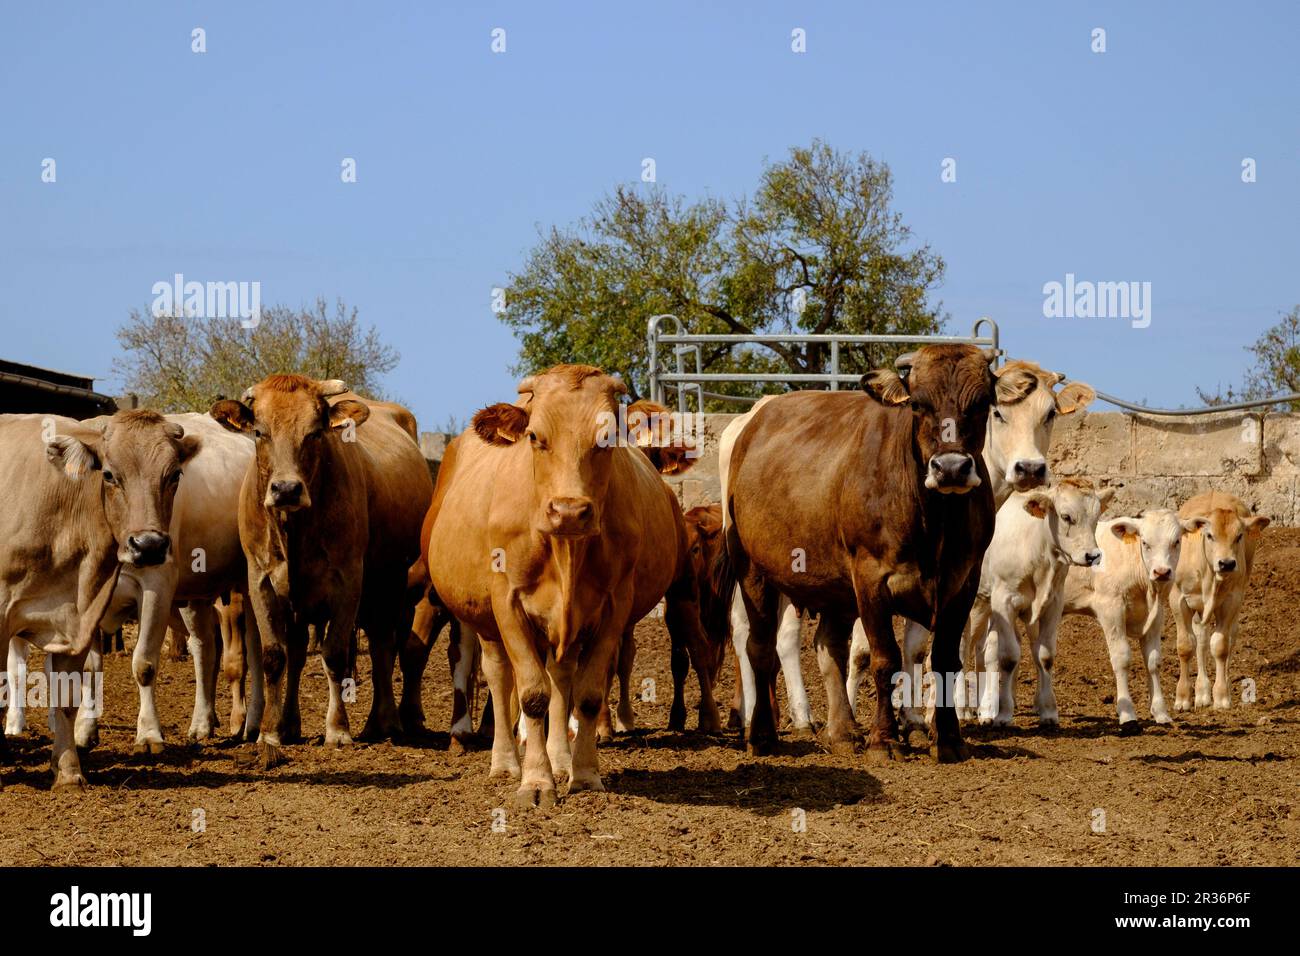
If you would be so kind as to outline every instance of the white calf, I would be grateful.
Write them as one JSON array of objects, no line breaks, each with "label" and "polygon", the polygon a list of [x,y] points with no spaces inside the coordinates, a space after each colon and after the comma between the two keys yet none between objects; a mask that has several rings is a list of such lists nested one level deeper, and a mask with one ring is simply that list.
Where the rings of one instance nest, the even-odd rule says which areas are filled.
[{"label": "white calf", "polygon": [[1022,650],[1016,624],[1022,623],[1031,643],[1038,672],[1036,711],[1042,725],[1056,725],[1059,719],[1052,678],[1058,628],[1063,608],[1066,576],[1071,567],[1090,567],[1102,558],[1095,536],[1098,518],[1114,491],[1107,489],[1098,494],[1090,481],[1066,478],[1049,489],[1013,493],[998,511],[994,535],[982,563],[980,593],[976,600],[966,638],[965,668],[982,661],[985,670],[979,713],[981,724],[1007,725],[1013,720],[1015,680]]},{"label": "white calf", "polygon": [[1097,535],[1103,554],[1101,563],[1089,569],[1072,568],[1066,580],[1064,613],[1090,615],[1098,621],[1106,640],[1116,685],[1115,702],[1122,734],[1141,732],[1129,691],[1130,639],[1139,641],[1148,675],[1151,717],[1158,723],[1171,722],[1159,678],[1163,603],[1178,565],[1183,524],[1173,510],[1145,510],[1133,518],[1123,517],[1100,523]]}]

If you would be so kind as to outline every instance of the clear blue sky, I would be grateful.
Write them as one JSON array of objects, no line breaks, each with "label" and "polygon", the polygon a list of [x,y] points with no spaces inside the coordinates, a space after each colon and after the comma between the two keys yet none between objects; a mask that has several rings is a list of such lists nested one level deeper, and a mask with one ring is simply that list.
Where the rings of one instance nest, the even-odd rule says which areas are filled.
[{"label": "clear blue sky", "polygon": [[[403,354],[387,384],[430,427],[513,393],[514,340],[490,312],[490,292],[522,259],[541,226],[575,221],[610,187],[639,180],[642,157],[655,157],[659,183],[677,193],[731,197],[752,190],[763,162],[820,136],[842,150],[868,150],[894,170],[897,210],[949,263],[940,296],[959,329],[986,313],[1000,322],[1006,347],[1118,395],[1165,405],[1195,402],[1194,385],[1237,382],[1249,361],[1243,347],[1300,299],[1300,4],[1293,3],[653,3],[5,3],[0,16],[0,357],[93,374],[110,390],[115,325],[151,300],[151,285],[182,271],[190,280],[261,280],[264,300],[294,305],[343,296]],[[1121,319],[1044,319],[1042,286],[1071,272],[1081,279],[1152,282],[1152,325],[1137,330]],[[356,157],[358,183],[340,182],[342,157]],[[205,28],[208,53],[191,53],[191,28]],[[792,28],[807,30],[807,54],[790,52]],[[944,157],[958,160],[956,184],[939,181]],[[57,159],[57,184],[40,182],[43,158]],[[507,53],[490,52],[492,28],[507,30]],[[1092,28],[1107,30],[1107,53],[1090,52]],[[1241,182],[1242,158],[1256,159],[1258,182]]]}]

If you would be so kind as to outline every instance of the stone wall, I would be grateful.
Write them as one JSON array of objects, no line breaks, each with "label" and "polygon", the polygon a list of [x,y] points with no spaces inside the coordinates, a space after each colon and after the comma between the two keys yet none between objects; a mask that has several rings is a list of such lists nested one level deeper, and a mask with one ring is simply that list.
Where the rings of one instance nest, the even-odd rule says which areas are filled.
[{"label": "stone wall", "polygon": [[[1084,412],[1059,418],[1054,431],[1051,461],[1056,474],[1087,476],[1118,491],[1108,514],[1133,513],[1145,507],[1176,507],[1195,494],[1210,487],[1238,495],[1259,514],[1266,514],[1282,525],[1300,526],[1300,414],[1217,413],[1183,418],[1138,415],[1116,412]],[[702,456],[685,475],[670,479],[684,508],[721,500],[718,472],[718,437],[735,415],[706,415]],[[446,436],[424,433],[420,444],[433,465],[440,459]]]}]

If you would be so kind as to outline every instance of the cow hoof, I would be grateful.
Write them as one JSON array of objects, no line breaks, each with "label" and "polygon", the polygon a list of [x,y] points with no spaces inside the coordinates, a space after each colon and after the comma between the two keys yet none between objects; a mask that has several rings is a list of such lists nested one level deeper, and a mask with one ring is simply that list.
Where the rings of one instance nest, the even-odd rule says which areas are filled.
[{"label": "cow hoof", "polygon": [[743,729],[743,725],[741,717],[738,711],[733,707],[729,712],[727,727],[728,730],[739,730]]},{"label": "cow hoof", "polygon": [[868,747],[867,758],[869,763],[879,765],[886,765],[894,761],[900,761],[904,759],[904,753],[901,742],[894,740],[872,742]]},{"label": "cow hoof", "polygon": [[448,753],[452,755],[459,756],[465,755],[470,751],[469,738],[461,735],[452,735],[449,742],[448,749]]},{"label": "cow hoof", "polygon": [[816,732],[814,728],[811,724],[803,724],[792,727],[789,733],[791,738],[795,740],[807,740],[816,738]]},{"label": "cow hoof", "polygon": [[775,737],[764,737],[751,737],[747,743],[747,751],[750,756],[757,757],[766,757],[776,754],[777,744]]},{"label": "cow hoof", "polygon": [[1143,731],[1140,723],[1136,720],[1124,721],[1119,726],[1119,736],[1132,736],[1141,735]]},{"label": "cow hoof", "polygon": [[1175,711],[1185,712],[1192,710],[1192,703],[1188,700],[1176,700],[1174,707]]},{"label": "cow hoof", "polygon": [[602,744],[612,742],[614,738],[614,732],[612,727],[606,726],[602,727],[597,727],[595,734],[596,740],[598,744]]},{"label": "cow hoof", "polygon": [[132,754],[138,756],[156,756],[162,754],[165,749],[165,744],[161,741],[146,740],[142,741],[136,741],[132,750]]},{"label": "cow hoof", "polygon": [[521,778],[521,772],[518,766],[503,768],[497,768],[490,770],[488,781],[519,781]]},{"label": "cow hoof", "polygon": [[968,759],[970,755],[969,748],[962,740],[938,742],[931,745],[930,754],[936,763],[945,764],[962,762]]},{"label": "cow hoof", "polygon": [[846,739],[830,741],[829,746],[832,754],[850,756],[857,752],[860,743],[852,738]]},{"label": "cow hoof", "polygon": [[514,799],[515,808],[526,810],[535,808],[548,809],[555,807],[558,799],[554,788],[545,789],[525,788],[517,792]]},{"label": "cow hoof", "polygon": [[324,743],[325,747],[333,749],[353,745],[353,740],[351,735],[346,732],[342,731],[334,734],[327,734]]},{"label": "cow hoof", "polygon": [[1158,725],[1167,726],[1172,725],[1173,722],[1170,716],[1166,712],[1158,715],[1153,715],[1154,722]]},{"label": "cow hoof", "polygon": [[684,732],[686,725],[686,718],[684,710],[680,712],[674,710],[670,715],[667,729],[671,732]]},{"label": "cow hoof", "polygon": [[270,770],[288,761],[280,746],[271,744],[263,741],[261,749],[260,768],[264,771]]},{"label": "cow hoof", "polygon": [[604,792],[605,789],[598,775],[588,777],[578,777],[570,779],[569,794],[586,791]]},{"label": "cow hoof", "polygon": [[79,734],[75,736],[76,747],[79,751],[86,752],[92,750],[99,745],[99,735],[97,727],[84,734]]},{"label": "cow hoof", "polygon": [[56,777],[52,788],[54,792],[72,789],[79,790],[84,790],[87,786],[87,782],[83,774],[77,773],[60,772]]},{"label": "cow hoof", "polygon": [[1060,729],[1059,719],[1053,718],[1039,718],[1039,732],[1045,734],[1056,734]]},{"label": "cow hoof", "polygon": [[260,737],[260,728],[254,727],[243,732],[242,736],[242,740],[247,743],[256,743]]},{"label": "cow hoof", "polygon": [[200,730],[191,729],[187,735],[187,740],[190,744],[199,745],[211,739],[213,736],[211,729],[206,730],[198,729]]}]

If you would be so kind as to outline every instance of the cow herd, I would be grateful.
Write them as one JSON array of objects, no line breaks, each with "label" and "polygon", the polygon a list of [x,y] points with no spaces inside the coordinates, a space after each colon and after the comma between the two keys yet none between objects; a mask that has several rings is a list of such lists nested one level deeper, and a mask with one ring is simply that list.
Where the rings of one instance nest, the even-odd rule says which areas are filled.
[{"label": "cow herd", "polygon": [[[415,420],[402,406],[359,398],[341,382],[275,374],[202,415],[133,410],[86,421],[39,415],[0,415],[0,656],[6,661],[5,734],[23,731],[29,647],[44,650],[55,787],[85,785],[78,754],[98,741],[100,635],[132,616],[140,622],[131,666],[140,692],[135,750],[158,753],[164,745],[154,697],[161,645],[169,625],[187,632],[197,678],[190,740],[214,735],[219,675],[231,688],[230,734],[259,745],[263,769],[283,761],[283,746],[303,740],[298,687],[310,654],[318,651],[329,686],[324,744],[349,745],[359,631],[365,633],[374,692],[362,739],[400,738],[424,730],[420,683],[434,640],[447,627],[453,687],[452,748],[463,748],[472,735],[479,664],[490,693],[480,732],[492,734],[490,777],[517,781],[519,806],[554,806],[558,786],[601,790],[597,742],[633,728],[635,624],[661,605],[671,644],[671,729],[686,729],[685,682],[693,669],[700,686],[699,730],[723,728],[713,691],[730,643],[737,672],[730,716],[754,755],[771,753],[777,741],[776,671],[782,670],[793,731],[812,734],[814,724],[799,664],[801,614],[817,614],[816,659],[826,688],[825,743],[836,752],[857,749],[859,687],[869,677],[875,696],[865,744],[871,760],[900,757],[909,726],[926,727],[938,762],[964,758],[960,720],[1009,724],[1024,631],[1037,669],[1036,716],[1045,727],[1060,721],[1051,679],[1062,615],[1089,614],[1099,622],[1114,670],[1120,732],[1140,728],[1127,685],[1132,643],[1141,647],[1153,720],[1170,722],[1158,672],[1165,605],[1175,616],[1180,672],[1174,707],[1229,706],[1228,665],[1259,533],[1269,522],[1229,494],[1210,490],[1182,504],[1103,520],[1112,491],[1080,478],[1052,476],[1047,462],[1054,419],[1087,407],[1093,390],[1022,360],[995,366],[996,354],[965,345],[932,345],[862,377],[861,391],[802,391],[766,398],[726,428],[719,449],[722,502],[684,513],[664,477],[689,469],[699,451],[660,405],[626,401],[624,383],[592,366],[562,365],[523,380],[516,401],[485,407],[448,447],[434,484],[418,446]],[[402,668],[401,702],[392,675]]]}]

